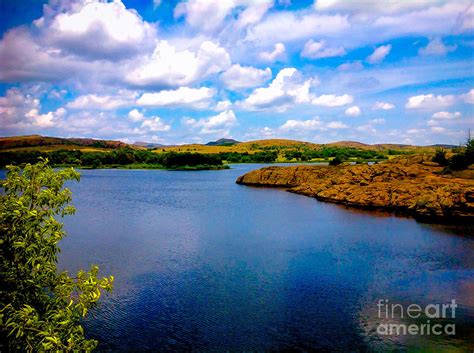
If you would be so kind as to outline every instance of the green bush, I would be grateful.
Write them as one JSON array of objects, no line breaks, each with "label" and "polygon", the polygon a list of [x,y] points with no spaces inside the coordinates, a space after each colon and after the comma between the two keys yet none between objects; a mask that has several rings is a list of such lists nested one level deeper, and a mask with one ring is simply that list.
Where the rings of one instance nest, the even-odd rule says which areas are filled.
[{"label": "green bush", "polygon": [[98,266],[92,266],[89,272],[81,271],[74,277],[69,277],[67,272],[59,272],[57,266],[59,248],[58,243],[66,234],[63,230],[63,226],[56,218],[75,213],[74,208],[67,205],[71,200],[71,192],[62,186],[66,180],[79,180],[79,174],[71,168],[55,171],[48,164],[47,159],[33,165],[27,164],[22,171],[19,167],[9,166],[6,180],[1,180],[0,213],[0,339],[6,351],[13,352],[38,352],[47,351],[64,352],[75,351],[86,352],[96,348],[97,341],[85,337],[84,330],[80,322],[100,298],[102,290],[112,290],[113,277],[98,278]]},{"label": "green bush", "polygon": [[441,166],[445,166],[448,165],[449,162],[447,158],[446,157],[446,151],[442,149],[437,149],[435,155],[432,159],[433,162],[437,163]]}]

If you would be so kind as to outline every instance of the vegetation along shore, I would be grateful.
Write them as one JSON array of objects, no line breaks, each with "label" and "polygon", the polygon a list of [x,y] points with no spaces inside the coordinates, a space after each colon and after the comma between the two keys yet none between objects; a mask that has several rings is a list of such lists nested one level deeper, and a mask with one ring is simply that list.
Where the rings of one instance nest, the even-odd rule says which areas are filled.
[{"label": "vegetation along shore", "polygon": [[435,221],[474,222],[474,171],[472,167],[474,154],[474,142],[470,140],[465,149],[449,156],[441,150],[434,154],[418,154],[396,158],[381,164],[365,165],[316,166],[312,165],[278,167],[272,166],[249,172],[236,180],[238,184],[254,186],[281,187],[291,192],[316,198],[316,199],[355,207],[390,210],[411,215],[419,219]]}]

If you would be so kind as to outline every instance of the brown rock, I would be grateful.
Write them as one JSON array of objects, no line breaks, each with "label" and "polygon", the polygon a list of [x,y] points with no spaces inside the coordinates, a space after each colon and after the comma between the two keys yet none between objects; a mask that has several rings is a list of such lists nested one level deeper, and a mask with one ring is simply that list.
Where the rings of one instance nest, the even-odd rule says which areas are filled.
[{"label": "brown rock", "polygon": [[283,167],[268,167],[250,172],[238,178],[237,183],[246,185],[284,187],[291,192],[317,198],[319,200],[366,208],[379,208],[403,212],[418,217],[454,221],[461,219],[469,222],[474,221],[474,180],[436,174],[443,170],[435,163],[431,163],[431,155],[415,155],[407,157],[394,159],[385,163],[373,165],[325,166],[306,165]]}]

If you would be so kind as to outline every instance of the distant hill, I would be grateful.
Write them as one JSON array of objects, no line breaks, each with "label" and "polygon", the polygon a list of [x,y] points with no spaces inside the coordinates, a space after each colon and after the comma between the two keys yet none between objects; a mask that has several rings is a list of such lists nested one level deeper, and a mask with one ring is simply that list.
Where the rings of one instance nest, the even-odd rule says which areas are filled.
[{"label": "distant hill", "polygon": [[28,135],[24,136],[0,137],[0,150],[25,149],[38,148],[50,150],[51,149],[71,149],[73,148],[82,149],[86,148],[91,149],[114,149],[122,147],[128,147],[129,145],[120,141],[102,140],[87,138],[68,138],[50,137],[38,135]]},{"label": "distant hill", "polygon": [[369,145],[355,141],[339,141],[337,142],[330,143],[326,144],[329,146],[342,147],[364,148],[365,148],[371,145]]},{"label": "distant hill", "polygon": [[366,144],[355,141],[342,141],[324,144],[284,139],[267,139],[242,142],[228,138],[223,138],[203,144],[164,145],[156,143],[138,141],[133,144],[127,144],[120,141],[104,140],[85,138],[71,138],[49,137],[38,135],[29,135],[26,136],[0,137],[0,151],[29,151],[33,150],[46,151],[52,151],[60,149],[90,151],[104,151],[127,147],[136,149],[153,148],[159,148],[167,151],[201,153],[219,153],[223,152],[254,153],[271,149],[319,149],[325,146],[330,147],[347,147],[371,150],[385,151],[388,150],[402,150],[408,152],[434,152],[436,148],[452,148],[458,146],[442,144],[427,146],[417,146],[401,144]]},{"label": "distant hill", "polygon": [[162,144],[156,143],[151,143],[147,142],[137,141],[138,142],[134,142],[133,145],[136,146],[148,148],[156,148],[165,147],[167,146]]},{"label": "distant hill", "polygon": [[207,146],[230,146],[235,145],[240,143],[242,142],[232,139],[226,138],[222,138],[215,141],[212,141],[205,144]]},{"label": "distant hill", "polygon": [[447,149],[451,149],[459,147],[460,146],[455,145],[445,144],[435,144],[428,147],[442,148]]}]

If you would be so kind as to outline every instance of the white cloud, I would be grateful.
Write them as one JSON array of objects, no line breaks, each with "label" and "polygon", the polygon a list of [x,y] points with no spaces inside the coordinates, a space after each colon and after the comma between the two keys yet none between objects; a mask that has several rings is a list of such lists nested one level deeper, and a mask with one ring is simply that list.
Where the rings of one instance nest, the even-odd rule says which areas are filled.
[{"label": "white cloud", "polygon": [[258,69],[250,66],[240,66],[239,64],[235,64],[222,74],[221,77],[226,86],[231,89],[237,89],[253,87],[260,86],[271,78],[272,73],[270,68],[266,68],[265,70]]},{"label": "white cloud", "polygon": [[240,13],[236,22],[237,28],[241,28],[258,22],[273,5],[273,1],[263,0],[228,0],[220,1],[198,0],[190,0],[179,2],[174,11],[174,16],[176,19],[184,16],[188,25],[203,32],[211,33],[221,28],[224,24],[226,17],[230,15],[235,8],[239,7],[244,9]]},{"label": "white cloud", "polygon": [[176,90],[165,90],[155,93],[145,93],[138,99],[136,103],[141,106],[153,106],[157,107],[162,106],[168,106],[187,105],[199,108],[206,108],[209,104],[209,100],[215,95],[215,90],[210,88],[204,87],[197,89],[185,87],[181,87]]},{"label": "white cloud", "polygon": [[313,59],[332,57],[343,56],[347,53],[343,47],[327,47],[326,41],[322,40],[317,42],[311,39],[307,41],[301,53],[301,57]]},{"label": "white cloud", "polygon": [[128,114],[128,118],[133,122],[138,122],[144,120],[144,114],[136,109],[132,109]]},{"label": "white cloud", "polygon": [[409,98],[405,106],[408,109],[437,109],[447,107],[453,105],[455,102],[455,95],[445,95],[447,96],[440,95],[436,96],[432,94],[427,95],[423,95],[413,96]]},{"label": "white cloud", "polygon": [[327,124],[326,123],[327,128],[332,129],[344,129],[349,127],[343,123],[339,121],[332,121]]},{"label": "white cloud", "polygon": [[304,80],[298,70],[294,68],[283,68],[277,75],[268,87],[258,88],[253,91],[241,104],[244,109],[255,110],[274,109],[283,111],[296,103],[309,103],[311,98],[309,90],[314,83],[312,79]]},{"label": "white cloud", "polygon": [[25,115],[31,125],[36,126],[40,128],[51,127],[55,125],[56,121],[61,118],[66,114],[66,110],[62,107],[57,109],[57,110],[53,112],[51,111],[45,114],[40,114],[37,108],[32,109],[28,112]]},{"label": "white cloud", "polygon": [[395,108],[395,106],[393,104],[385,102],[376,102],[373,107],[374,110],[390,110]]},{"label": "white cloud", "polygon": [[40,100],[30,94],[26,94],[17,88],[12,88],[7,90],[6,95],[0,98],[0,126],[3,128],[13,129],[18,128],[22,129],[35,127],[42,128],[52,127],[65,116],[66,110],[61,107],[55,110],[42,114],[40,113],[41,107]]},{"label": "white cloud", "polygon": [[206,32],[210,32],[220,27],[226,17],[235,5],[235,1],[232,0],[222,1],[192,0],[178,3],[174,11],[174,17],[179,18],[184,16],[188,25]]},{"label": "white cloud", "polygon": [[259,53],[259,58],[264,61],[272,63],[278,59],[282,58],[285,54],[286,49],[284,44],[282,43],[277,43],[274,45],[274,49],[270,52],[263,52]]},{"label": "white cloud", "polygon": [[430,56],[428,55],[437,56],[443,56],[450,52],[451,52],[457,49],[457,45],[450,46],[446,46],[439,37],[434,39],[430,40],[427,46],[419,49],[419,54],[423,56]]},{"label": "white cloud", "polygon": [[171,130],[171,126],[163,122],[160,117],[154,116],[149,118],[148,118],[142,122],[141,127],[143,129],[145,129],[151,132],[163,132]]},{"label": "white cloud", "polygon": [[230,57],[226,50],[217,44],[210,41],[206,41],[201,44],[196,52],[192,52],[188,50],[179,51],[173,46],[163,39],[157,45],[151,57],[127,76],[127,81],[138,86],[170,87],[185,86],[209,75],[221,72],[228,68],[231,64]]},{"label": "white cloud", "polygon": [[348,116],[355,117],[359,116],[361,113],[361,109],[357,106],[351,106],[345,110],[345,114]]},{"label": "white cloud", "polygon": [[233,103],[228,100],[224,100],[217,102],[215,109],[215,110],[220,111],[228,110],[232,105],[232,104]]},{"label": "white cloud", "polygon": [[192,118],[188,118],[183,121],[185,125],[195,128],[200,128],[200,134],[219,134],[223,136],[228,136],[230,132],[229,129],[237,124],[237,120],[235,115],[232,110],[227,110],[222,112],[217,115],[206,118],[196,120]]},{"label": "white cloud", "polygon": [[345,94],[340,96],[332,95],[334,94],[331,94],[327,95],[322,95],[313,99],[311,103],[315,105],[329,107],[334,107],[343,106],[349,104],[353,102],[353,98],[351,95]]},{"label": "white cloud", "polygon": [[142,19],[135,10],[126,8],[121,1],[108,2],[92,1],[85,1],[81,3],[75,3],[69,11],[58,13],[49,24],[44,17],[34,22],[39,29],[44,30],[47,41],[77,55],[96,58],[112,57],[116,59],[119,57],[130,56],[143,49],[143,47],[153,43],[156,34],[154,28]]},{"label": "white cloud", "polygon": [[373,119],[372,118],[371,123],[376,124],[383,124],[385,123],[385,119],[381,118],[374,118],[376,119]]},{"label": "white cloud", "polygon": [[399,12],[414,10],[439,4],[443,4],[444,0],[428,0],[406,1],[389,1],[367,0],[361,2],[342,0],[317,0],[313,3],[316,9],[322,11],[344,11],[360,13],[361,12],[373,14],[383,14],[387,13],[391,14]]},{"label": "white cloud", "polygon": [[67,103],[67,107],[73,109],[90,109],[109,110],[113,110],[121,107],[133,105],[136,97],[136,93],[128,91],[120,91],[118,94],[113,96],[109,95],[105,95],[101,96],[96,94],[89,94],[80,96],[71,102]]},{"label": "white cloud", "polygon": [[343,33],[349,29],[350,25],[347,16],[335,15],[323,15],[315,13],[309,13],[305,11],[299,12],[280,11],[268,15],[265,19],[254,26],[249,28],[246,39],[252,41],[266,44],[270,43],[291,41],[313,37],[326,36],[332,36]]},{"label": "white cloud", "polygon": [[33,37],[25,27],[19,27],[6,32],[0,42],[0,81],[6,82],[43,81],[54,81],[73,76],[80,70],[85,70],[87,65],[75,62],[68,57],[62,57],[40,46],[37,39]]},{"label": "white cloud", "polygon": [[368,56],[366,60],[371,64],[376,64],[382,62],[389,53],[390,53],[392,47],[389,43],[389,45],[384,45],[376,48],[373,53],[369,56]]},{"label": "white cloud", "polygon": [[443,1],[437,6],[427,6],[414,11],[410,11],[399,14],[381,16],[375,19],[373,23],[373,30],[376,30],[386,37],[400,37],[406,35],[423,35],[427,36],[434,35],[452,34],[453,29],[460,28],[457,30],[464,31],[459,26],[459,15],[465,11],[468,4],[466,1]]},{"label": "white cloud", "polygon": [[459,32],[465,32],[472,31],[474,28],[474,6],[471,1],[469,6],[463,11],[459,14],[458,19],[457,17],[456,30]]},{"label": "white cloud", "polygon": [[142,128],[152,132],[160,132],[167,131],[171,130],[171,126],[163,122],[160,117],[156,116],[157,117],[154,116],[144,121],[141,126]]},{"label": "white cloud", "polygon": [[248,26],[248,25],[258,23],[267,12],[273,5],[273,1],[263,0],[258,1],[250,1],[250,6],[241,12],[238,18],[237,23],[237,27],[240,28]]},{"label": "white cloud", "polygon": [[441,111],[433,114],[432,117],[434,119],[439,119],[441,120],[458,118],[461,117],[461,113],[459,112],[455,112],[453,113],[445,111]]},{"label": "white cloud", "polygon": [[472,89],[465,94],[461,95],[462,100],[466,103],[470,104],[474,104],[474,89]]},{"label": "white cloud", "polygon": [[323,124],[320,120],[319,117],[314,117],[313,119],[305,120],[295,120],[291,119],[286,121],[284,124],[279,127],[280,130],[287,131],[305,131],[320,130],[323,128]]},{"label": "white cloud", "polygon": [[446,128],[441,127],[437,126],[433,126],[432,128],[431,126],[431,131],[435,133],[442,133],[446,131]]},{"label": "white cloud", "polygon": [[288,120],[283,124],[279,128],[280,131],[287,132],[293,131],[291,132],[303,133],[309,131],[326,131],[329,129],[343,129],[349,127],[343,123],[339,121],[331,121],[326,123],[320,120],[321,119],[317,116],[313,118],[306,120],[296,120],[292,119]]},{"label": "white cloud", "polygon": [[364,68],[362,63],[359,61],[353,61],[355,62],[350,62],[339,65],[337,69],[339,71],[358,71],[363,69]]}]

